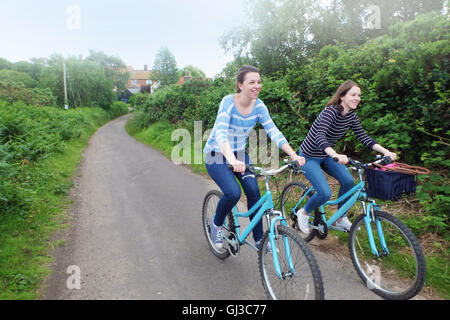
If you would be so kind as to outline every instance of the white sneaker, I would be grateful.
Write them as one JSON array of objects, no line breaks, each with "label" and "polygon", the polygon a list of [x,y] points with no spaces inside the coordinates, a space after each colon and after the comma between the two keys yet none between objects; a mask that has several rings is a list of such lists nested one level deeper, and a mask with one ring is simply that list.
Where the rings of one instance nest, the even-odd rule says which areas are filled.
[{"label": "white sneaker", "polygon": [[350,231],[352,224],[349,220],[347,216],[343,217],[341,221],[335,223],[335,226],[346,230],[349,231]]},{"label": "white sneaker", "polygon": [[302,207],[301,209],[297,211],[297,220],[300,231],[306,234],[308,234],[310,233],[309,222],[309,215],[305,215],[304,213],[304,209]]}]

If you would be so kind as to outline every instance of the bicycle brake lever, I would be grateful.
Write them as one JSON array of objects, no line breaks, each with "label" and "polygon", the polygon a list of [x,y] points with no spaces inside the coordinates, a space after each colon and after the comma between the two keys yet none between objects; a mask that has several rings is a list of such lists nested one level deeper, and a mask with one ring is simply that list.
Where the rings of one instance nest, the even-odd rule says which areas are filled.
[{"label": "bicycle brake lever", "polygon": [[391,163],[393,162],[389,156],[384,156],[381,160],[381,162],[380,162],[382,165],[386,165]]},{"label": "bicycle brake lever", "polygon": [[294,161],[287,163],[289,167],[293,172],[295,174],[301,173],[300,172],[301,170],[298,161],[294,160]]}]

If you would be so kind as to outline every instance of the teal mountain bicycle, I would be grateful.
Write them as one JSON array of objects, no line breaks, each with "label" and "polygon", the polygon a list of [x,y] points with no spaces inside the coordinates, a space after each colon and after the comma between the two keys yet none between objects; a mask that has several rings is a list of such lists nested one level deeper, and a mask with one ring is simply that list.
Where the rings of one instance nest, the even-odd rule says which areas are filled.
[{"label": "teal mountain bicycle", "polygon": [[[350,168],[358,173],[359,181],[352,189],[337,199],[328,202],[318,208],[310,218],[310,232],[307,236],[300,232],[307,243],[314,238],[326,239],[329,229],[348,232],[333,225],[340,218],[359,200],[362,206],[362,214],[355,219],[349,232],[349,239],[348,244],[352,262],[358,274],[370,290],[387,299],[409,299],[418,294],[424,285],[426,268],[423,252],[416,238],[409,228],[397,218],[383,211],[376,201],[368,197],[363,174],[370,164],[363,164],[355,160],[349,159]],[[298,182],[291,182],[284,187],[281,197],[281,214],[286,215],[293,228],[298,228],[296,212],[303,207],[315,191],[313,187],[308,187]],[[335,205],[346,200],[345,204],[327,219],[325,207]],[[390,159],[386,157],[375,162],[386,164],[390,163]]]},{"label": "teal mountain bicycle", "polygon": [[[305,300],[312,299],[324,299],[324,289],[320,270],[313,254],[307,243],[298,235],[296,231],[290,228],[282,212],[274,210],[273,198],[269,186],[269,181],[273,176],[282,172],[287,169],[298,170],[298,162],[292,162],[276,170],[265,170],[258,167],[248,166],[247,170],[251,171],[255,176],[264,176],[266,189],[265,193],[257,203],[247,212],[238,212],[236,205],[227,216],[223,226],[224,234],[224,244],[222,248],[217,248],[211,239],[210,224],[214,217],[217,205],[223,194],[217,190],[210,190],[204,198],[202,214],[203,225],[208,244],[214,255],[221,259],[227,259],[230,255],[237,256],[242,246],[247,245],[258,253],[259,271],[265,291],[269,299],[279,300],[289,299]],[[258,248],[247,238],[257,223],[261,220],[264,215],[266,219],[268,228],[265,232]],[[239,218],[247,218],[256,211],[255,217],[242,231],[239,222]]]}]

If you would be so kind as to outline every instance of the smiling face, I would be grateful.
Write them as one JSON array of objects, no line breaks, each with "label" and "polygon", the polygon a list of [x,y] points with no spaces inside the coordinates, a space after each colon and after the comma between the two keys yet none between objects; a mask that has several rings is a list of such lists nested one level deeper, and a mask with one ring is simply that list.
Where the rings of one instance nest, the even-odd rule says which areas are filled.
[{"label": "smiling face", "polygon": [[353,86],[346,94],[340,97],[341,99],[341,104],[344,108],[345,112],[348,112],[352,110],[355,110],[359,104],[361,99],[361,89],[357,86]]},{"label": "smiling face", "polygon": [[262,87],[259,73],[255,72],[248,72],[245,76],[243,83],[238,84],[242,94],[248,96],[252,99],[256,99]]}]

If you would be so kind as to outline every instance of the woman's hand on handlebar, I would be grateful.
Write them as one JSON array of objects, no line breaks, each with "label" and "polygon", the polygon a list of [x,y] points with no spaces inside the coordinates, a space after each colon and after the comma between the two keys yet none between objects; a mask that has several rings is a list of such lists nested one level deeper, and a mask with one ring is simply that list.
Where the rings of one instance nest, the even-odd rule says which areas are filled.
[{"label": "woman's hand on handlebar", "polygon": [[392,161],[395,161],[397,157],[396,153],[394,153],[389,151],[385,153],[384,156],[386,156],[390,157]]},{"label": "woman's hand on handlebar", "polygon": [[305,158],[295,153],[291,155],[291,160],[293,161],[297,161],[299,165],[299,166],[303,166],[306,162]]},{"label": "woman's hand on handlebar", "polygon": [[236,172],[243,174],[245,174],[246,169],[246,165],[245,162],[239,161],[240,160],[236,160],[231,163],[231,164],[233,168],[233,171]]},{"label": "woman's hand on handlebar", "polygon": [[345,164],[344,165],[348,163],[348,158],[347,156],[343,154],[338,154],[336,153],[332,155],[333,160],[341,164]]}]

